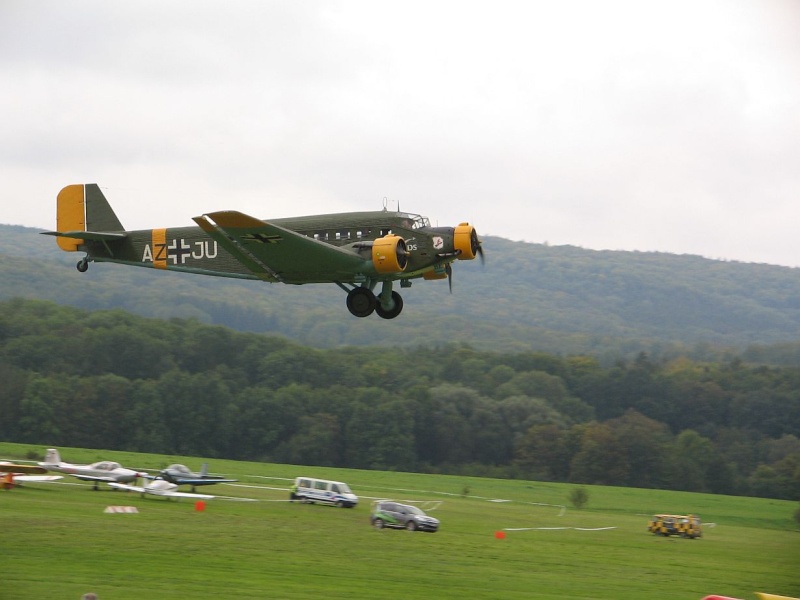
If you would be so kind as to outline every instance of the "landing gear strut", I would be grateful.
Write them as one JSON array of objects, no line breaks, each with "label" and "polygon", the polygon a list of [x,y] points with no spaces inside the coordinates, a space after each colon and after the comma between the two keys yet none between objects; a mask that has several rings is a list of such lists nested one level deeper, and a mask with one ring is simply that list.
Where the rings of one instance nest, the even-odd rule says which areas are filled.
[{"label": "landing gear strut", "polygon": [[383,281],[382,290],[377,299],[378,301],[375,310],[379,316],[385,319],[392,319],[399,315],[403,308],[403,302],[401,296],[396,292],[392,290],[392,281]]}]

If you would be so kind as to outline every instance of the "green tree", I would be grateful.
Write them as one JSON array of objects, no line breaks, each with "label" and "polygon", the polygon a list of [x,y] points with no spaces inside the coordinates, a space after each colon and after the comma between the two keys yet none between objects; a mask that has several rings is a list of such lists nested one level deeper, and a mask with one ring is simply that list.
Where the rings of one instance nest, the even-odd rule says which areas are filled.
[{"label": "green tree", "polygon": [[572,488],[569,494],[569,500],[573,507],[579,510],[583,508],[588,503],[589,497],[589,492],[585,489],[587,488],[580,487],[576,488]]},{"label": "green tree", "polygon": [[675,453],[674,462],[675,468],[672,484],[673,489],[678,489],[690,491],[708,491],[709,488],[707,478],[709,471],[715,463],[716,453],[714,446],[709,439],[690,429],[686,429],[679,434],[675,442]]},{"label": "green tree", "polygon": [[294,464],[330,466],[338,466],[342,464],[344,451],[341,427],[337,416],[326,413],[317,413],[309,416],[301,416],[299,420],[299,430],[290,438],[281,452],[285,461]]},{"label": "green tree", "polygon": [[575,482],[610,485],[623,485],[628,481],[630,469],[629,459],[623,446],[611,428],[604,424],[595,423],[587,426],[580,440],[580,449],[572,459],[570,479]]}]

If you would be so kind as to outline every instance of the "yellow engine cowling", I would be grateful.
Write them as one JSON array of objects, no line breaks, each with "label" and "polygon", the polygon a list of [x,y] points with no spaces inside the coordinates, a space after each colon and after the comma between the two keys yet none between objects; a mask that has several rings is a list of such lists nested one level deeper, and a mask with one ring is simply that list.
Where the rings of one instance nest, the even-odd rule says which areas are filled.
[{"label": "yellow engine cowling", "polygon": [[459,251],[458,260],[471,260],[475,258],[478,252],[479,244],[475,228],[467,223],[461,223],[455,228],[454,235],[454,248]]},{"label": "yellow engine cowling", "polygon": [[402,237],[391,234],[374,240],[372,247],[372,262],[377,272],[383,274],[404,272],[407,264],[407,253],[405,241]]}]

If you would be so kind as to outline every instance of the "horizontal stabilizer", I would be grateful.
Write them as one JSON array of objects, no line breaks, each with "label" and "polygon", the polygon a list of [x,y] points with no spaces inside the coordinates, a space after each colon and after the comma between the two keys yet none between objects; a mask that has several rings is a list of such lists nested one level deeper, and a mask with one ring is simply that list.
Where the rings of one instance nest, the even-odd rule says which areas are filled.
[{"label": "horizontal stabilizer", "polygon": [[82,231],[68,231],[66,232],[51,231],[47,232],[42,232],[43,235],[49,235],[57,237],[74,238],[81,238],[79,239],[101,242],[117,241],[127,237],[127,233],[94,232]]}]

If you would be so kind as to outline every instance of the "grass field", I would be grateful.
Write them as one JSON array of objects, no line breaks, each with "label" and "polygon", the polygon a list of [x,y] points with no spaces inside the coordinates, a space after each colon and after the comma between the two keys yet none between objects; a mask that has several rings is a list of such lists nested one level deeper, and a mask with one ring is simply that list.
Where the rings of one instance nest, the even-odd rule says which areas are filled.
[{"label": "grass field", "polygon": [[[34,484],[0,493],[3,574],[0,580],[0,599],[79,599],[84,592],[95,591],[101,600],[155,598],[251,598],[332,599],[391,598],[698,599],[711,593],[753,600],[757,591],[800,597],[800,534],[792,518],[797,502],[636,489],[588,486],[589,504],[582,511],[566,506],[571,485],[434,475],[349,470],[212,460],[210,470],[240,479],[238,484],[203,488],[213,494],[257,499],[250,503],[214,498],[199,512],[191,500],[175,501],[101,489],[68,477],[56,484]],[[371,499],[384,498],[441,503],[432,512],[442,523],[438,534],[372,529],[368,521]],[[299,474],[347,481],[362,502],[351,510],[287,502],[290,480]],[[160,468],[177,461],[198,470],[203,459],[61,448],[62,460],[81,464],[109,458],[132,468]],[[698,513],[707,524],[703,539],[660,538],[646,532],[648,517],[655,512]],[[0,458],[18,460],[44,454],[45,447],[0,443]],[[136,506],[138,514],[106,514],[108,505]]]}]

